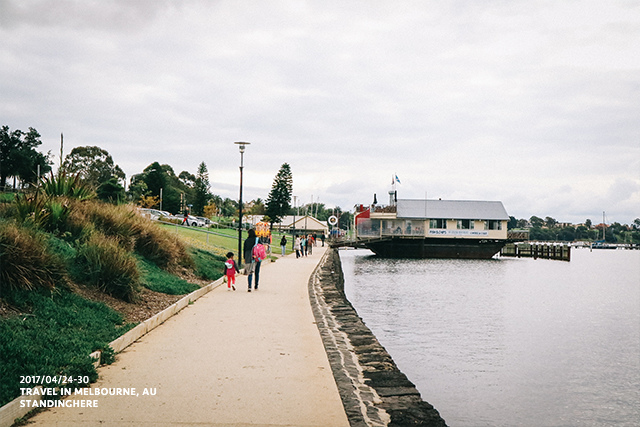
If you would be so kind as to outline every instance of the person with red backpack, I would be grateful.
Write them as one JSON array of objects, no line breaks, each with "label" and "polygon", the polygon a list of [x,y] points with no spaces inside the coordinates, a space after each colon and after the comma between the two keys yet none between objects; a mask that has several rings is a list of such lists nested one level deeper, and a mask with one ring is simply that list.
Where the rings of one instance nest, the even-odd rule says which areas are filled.
[{"label": "person with red backpack", "polygon": [[258,291],[260,269],[261,263],[266,257],[266,251],[256,234],[254,229],[249,230],[247,239],[245,240],[243,249],[245,261],[245,272],[248,276],[248,292],[251,292],[253,275],[255,274],[255,285],[254,289]]}]

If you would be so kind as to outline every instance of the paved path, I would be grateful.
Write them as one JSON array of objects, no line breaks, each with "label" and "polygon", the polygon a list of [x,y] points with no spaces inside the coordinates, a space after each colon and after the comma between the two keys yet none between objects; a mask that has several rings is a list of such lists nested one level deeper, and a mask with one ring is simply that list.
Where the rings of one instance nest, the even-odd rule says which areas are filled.
[{"label": "paved path", "polygon": [[[139,396],[71,396],[71,400],[98,400],[98,408],[52,408],[34,417],[35,425],[50,426],[287,426],[311,426],[336,427],[349,425],[310,306],[307,286],[310,275],[324,252],[324,248],[318,246],[308,258],[296,259],[294,254],[263,266],[259,291],[248,293],[246,289],[246,276],[238,276],[237,292],[228,292],[225,285],[212,291],[119,354],[115,363],[99,370],[100,378],[91,390],[106,388],[135,388]],[[145,388],[156,389],[156,395],[142,395]]]}]

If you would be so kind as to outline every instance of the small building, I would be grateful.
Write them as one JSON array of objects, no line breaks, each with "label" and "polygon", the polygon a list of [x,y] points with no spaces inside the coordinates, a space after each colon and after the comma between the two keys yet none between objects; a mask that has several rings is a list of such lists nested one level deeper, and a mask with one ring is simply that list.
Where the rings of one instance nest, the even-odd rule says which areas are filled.
[{"label": "small building", "polygon": [[295,231],[297,233],[305,233],[328,234],[329,228],[325,221],[321,221],[314,217],[309,215],[303,216],[287,216],[283,217],[280,223],[274,223],[274,228],[277,228],[282,231],[291,232]]},{"label": "small building", "polygon": [[498,201],[478,201],[399,199],[389,206],[373,206],[367,209],[361,208],[356,213],[355,221],[357,238],[373,251],[384,256],[420,257],[491,258],[508,240],[507,224],[509,217],[502,203]]}]

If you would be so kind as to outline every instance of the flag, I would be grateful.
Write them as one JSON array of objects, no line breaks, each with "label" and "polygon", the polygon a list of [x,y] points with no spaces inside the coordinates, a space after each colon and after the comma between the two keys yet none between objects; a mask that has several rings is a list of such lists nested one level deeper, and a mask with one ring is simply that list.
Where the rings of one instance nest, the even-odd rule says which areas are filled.
[{"label": "flag", "polygon": [[395,182],[397,182],[398,184],[402,184],[401,183],[397,175],[395,175]]}]

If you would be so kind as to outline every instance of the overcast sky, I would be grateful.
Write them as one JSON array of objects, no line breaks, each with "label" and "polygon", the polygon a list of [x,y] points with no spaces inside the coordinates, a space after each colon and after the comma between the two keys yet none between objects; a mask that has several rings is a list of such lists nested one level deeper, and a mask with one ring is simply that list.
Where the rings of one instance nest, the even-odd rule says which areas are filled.
[{"label": "overcast sky", "polygon": [[184,170],[195,173],[200,162],[207,163],[213,193],[237,199],[240,156],[234,141],[251,141],[245,155],[245,199],[266,198],[281,164],[290,163],[299,204],[316,201],[349,210],[357,203],[387,202],[392,176],[398,174],[398,198],[430,198],[503,201],[508,214],[520,218],[552,216],[560,221],[582,222],[587,218],[599,223],[605,210],[608,222],[630,223],[640,215],[640,11],[639,1],[499,1],[235,1],[0,0],[0,124],[25,131],[34,126],[42,136],[42,151],[59,154],[61,132],[66,154],[75,146],[95,145],[107,150],[130,178],[155,161],[171,165],[177,174]]}]

